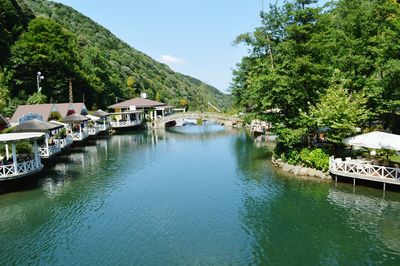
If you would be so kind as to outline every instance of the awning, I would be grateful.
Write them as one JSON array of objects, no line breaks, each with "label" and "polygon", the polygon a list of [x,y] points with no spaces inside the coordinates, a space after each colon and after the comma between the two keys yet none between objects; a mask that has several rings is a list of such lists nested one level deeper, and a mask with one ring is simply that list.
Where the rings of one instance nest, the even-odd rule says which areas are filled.
[{"label": "awning", "polygon": [[35,139],[42,137],[45,133],[39,132],[31,132],[27,133],[12,133],[0,134],[0,143],[9,143],[16,142],[24,140],[28,140]]}]

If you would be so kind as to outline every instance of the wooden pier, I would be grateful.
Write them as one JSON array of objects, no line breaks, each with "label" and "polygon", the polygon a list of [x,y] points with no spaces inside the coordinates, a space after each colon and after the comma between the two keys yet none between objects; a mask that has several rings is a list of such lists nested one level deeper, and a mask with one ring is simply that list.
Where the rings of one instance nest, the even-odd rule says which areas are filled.
[{"label": "wooden pier", "polygon": [[335,181],[337,181],[337,176],[347,177],[353,179],[353,185],[355,186],[357,179],[378,182],[383,184],[383,189],[386,190],[386,184],[399,185],[400,187],[400,168],[396,168],[376,165],[374,165],[369,161],[359,159],[349,160],[344,161],[340,158],[331,157],[329,160],[329,172],[335,176]]}]

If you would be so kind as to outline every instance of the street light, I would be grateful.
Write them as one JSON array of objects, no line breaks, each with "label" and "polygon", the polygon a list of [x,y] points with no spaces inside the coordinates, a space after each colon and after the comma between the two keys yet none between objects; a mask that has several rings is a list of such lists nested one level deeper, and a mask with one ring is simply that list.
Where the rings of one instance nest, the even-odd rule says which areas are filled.
[{"label": "street light", "polygon": [[44,78],[44,76],[42,76],[40,71],[38,72],[37,73],[37,92],[40,93],[42,88],[40,87],[40,83]]}]

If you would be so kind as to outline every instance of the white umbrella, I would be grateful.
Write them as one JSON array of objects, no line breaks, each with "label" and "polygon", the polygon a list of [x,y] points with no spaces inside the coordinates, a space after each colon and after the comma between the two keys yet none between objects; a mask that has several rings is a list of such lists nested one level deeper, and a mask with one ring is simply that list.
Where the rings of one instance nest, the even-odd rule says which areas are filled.
[{"label": "white umbrella", "polygon": [[398,135],[377,131],[359,135],[345,139],[342,143],[353,146],[369,148],[374,149],[381,149],[400,150],[400,135]]}]

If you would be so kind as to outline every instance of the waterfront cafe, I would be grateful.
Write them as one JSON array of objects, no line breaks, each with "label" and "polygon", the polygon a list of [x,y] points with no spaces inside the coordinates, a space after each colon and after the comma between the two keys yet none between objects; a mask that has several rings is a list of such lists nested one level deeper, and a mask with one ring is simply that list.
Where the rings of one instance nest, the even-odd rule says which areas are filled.
[{"label": "waterfront cafe", "polygon": [[107,131],[110,127],[110,121],[109,123],[110,114],[100,109],[96,110],[98,111],[93,112],[91,116],[99,118],[96,122],[96,123],[100,129],[101,132],[107,132]]},{"label": "waterfront cafe", "polygon": [[73,137],[71,133],[67,133],[70,132],[71,132],[69,124],[60,122],[55,120],[51,120],[50,122],[54,124],[57,124],[62,126],[62,128],[60,131],[60,138],[53,140],[58,143],[59,143],[62,149],[66,149],[70,147],[68,146],[71,146],[73,142]]},{"label": "waterfront cafe", "polygon": [[42,158],[50,158],[61,152],[62,148],[61,147],[60,140],[62,137],[61,133],[64,127],[62,125],[49,122],[43,121],[39,119],[32,119],[18,124],[13,130],[13,132],[20,133],[39,132],[44,133],[44,140],[40,139],[38,145],[39,143],[39,153]]},{"label": "waterfront cafe", "polygon": [[[39,132],[30,132],[28,133],[14,133],[0,134],[0,144],[5,148],[0,153],[1,157],[0,164],[0,181],[14,179],[34,174],[42,170],[43,166],[39,152],[38,141],[44,134]],[[17,142],[28,142],[33,144],[32,147],[28,146],[28,149],[23,149],[17,150]],[[11,145],[11,151],[9,150]]]},{"label": "waterfront cafe", "polygon": [[84,116],[74,113],[72,114],[67,116],[62,119],[61,122],[69,124],[70,128],[68,134],[72,134],[73,140],[73,141],[77,142],[78,141],[82,141],[88,138],[89,134],[88,133],[88,122],[90,119]]},{"label": "waterfront cafe", "polygon": [[99,127],[97,123],[99,119],[101,118],[90,115],[86,115],[87,118],[89,118],[88,125],[88,132],[89,136],[95,136],[99,134],[101,132]]},{"label": "waterfront cafe", "polygon": [[143,97],[139,97],[128,100],[109,106],[108,109],[110,109],[114,112],[124,112],[136,110],[142,110],[145,115],[147,119],[153,120],[169,115],[173,113],[173,107],[161,102],[156,101],[145,98],[144,99],[145,95],[141,96]]},{"label": "waterfront cafe", "polygon": [[391,162],[387,154],[386,159],[381,159],[376,157],[376,150],[384,150],[388,155],[389,150],[400,152],[400,135],[399,135],[376,131],[359,135],[343,140],[344,144],[354,147],[360,147],[370,149],[371,158],[365,158],[359,157],[355,159],[348,157],[344,160],[341,158],[337,158],[331,157],[329,161],[329,171],[336,176],[341,176],[353,178],[353,185],[355,185],[356,179],[360,179],[384,183],[383,184],[383,190],[385,187],[386,183],[396,185],[400,185],[400,168],[398,162]]},{"label": "waterfront cafe", "polygon": [[98,134],[107,132],[110,126],[109,120],[108,119],[110,115],[106,112],[104,112],[104,111],[100,109],[96,111],[91,115],[86,115],[86,117],[90,118],[89,124],[93,124],[89,127],[89,135],[96,135]]}]

